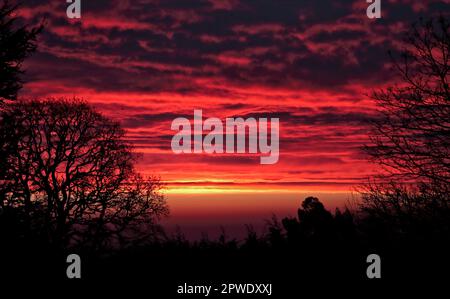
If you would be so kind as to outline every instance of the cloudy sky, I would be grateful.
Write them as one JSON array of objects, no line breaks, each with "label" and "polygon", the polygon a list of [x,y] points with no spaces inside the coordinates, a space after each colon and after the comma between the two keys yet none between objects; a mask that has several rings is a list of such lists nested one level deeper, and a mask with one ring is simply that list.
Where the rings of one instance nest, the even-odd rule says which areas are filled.
[{"label": "cloudy sky", "polygon": [[[387,50],[400,50],[404,30],[421,17],[450,12],[450,1],[382,0],[382,19],[370,20],[366,15],[367,1],[267,0],[82,0],[82,19],[73,21],[66,18],[66,0],[26,0],[19,14],[27,23],[35,23],[45,18],[46,28],[39,41],[39,50],[26,64],[26,84],[22,93],[23,97],[72,96],[84,98],[106,114],[120,121],[128,131],[128,137],[143,156],[137,168],[144,173],[161,175],[168,187],[167,193],[173,197],[174,213],[184,213],[200,195],[224,199],[230,196],[251,202],[267,193],[311,193],[346,194],[356,185],[375,172],[377,167],[368,163],[359,148],[367,141],[368,124],[376,115],[375,107],[367,96],[371,91],[395,82]],[[171,152],[170,142],[174,132],[169,129],[172,120],[181,116],[193,119],[193,109],[202,109],[204,117],[278,117],[280,121],[280,160],[275,165],[260,165],[258,155],[202,154],[176,155]],[[266,200],[265,206],[277,205],[272,201]],[[246,206],[248,210],[257,207],[255,203]]]}]

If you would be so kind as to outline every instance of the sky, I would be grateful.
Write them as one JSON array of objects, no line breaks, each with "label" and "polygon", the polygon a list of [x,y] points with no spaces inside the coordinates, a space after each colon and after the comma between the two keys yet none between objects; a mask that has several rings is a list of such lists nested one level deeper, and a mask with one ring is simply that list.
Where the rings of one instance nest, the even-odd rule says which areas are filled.
[{"label": "sky", "polygon": [[[106,115],[120,122],[127,131],[127,138],[141,156],[136,168],[145,175],[159,175],[166,184],[166,193],[173,216],[165,223],[172,227],[178,224],[192,230],[192,235],[211,226],[241,225],[276,214],[294,214],[302,199],[309,195],[319,196],[331,209],[354,197],[354,189],[377,171],[377,166],[370,163],[360,149],[368,140],[369,123],[377,116],[375,105],[368,95],[373,91],[397,82],[387,50],[396,52],[402,48],[403,32],[422,16],[429,16],[450,11],[450,1],[382,0],[382,19],[369,19],[366,15],[367,1],[234,0],[110,0],[82,1],[82,19],[72,21],[66,17],[66,0],[26,0],[19,12],[20,17],[29,24],[36,24],[45,17],[45,29],[39,40],[39,50],[25,64],[27,82],[20,95],[25,98],[50,97],[79,97],[89,102]],[[251,117],[280,118],[280,159],[275,165],[261,165],[257,154],[174,154],[170,146],[172,137],[171,122],[178,117],[193,119],[194,109],[202,109],[204,118]]]}]

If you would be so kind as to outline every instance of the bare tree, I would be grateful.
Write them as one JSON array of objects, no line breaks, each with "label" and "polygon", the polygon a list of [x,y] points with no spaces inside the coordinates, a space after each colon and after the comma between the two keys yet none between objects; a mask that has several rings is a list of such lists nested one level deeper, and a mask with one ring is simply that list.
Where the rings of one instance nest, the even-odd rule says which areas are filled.
[{"label": "bare tree", "polygon": [[407,227],[416,232],[418,228],[439,223],[439,228],[449,231],[449,227],[450,157],[450,92],[449,88],[450,30],[450,21],[443,17],[426,21],[421,21],[412,27],[405,40],[405,48],[400,58],[392,60],[401,80],[398,84],[372,94],[380,110],[381,117],[374,122],[374,126],[370,136],[371,144],[365,147],[366,152],[371,156],[372,160],[383,166],[384,173],[362,189],[363,210],[376,218],[388,220],[391,228],[398,224],[399,231],[404,231]]},{"label": "bare tree", "polygon": [[401,83],[373,94],[382,116],[375,124],[371,136],[372,145],[366,147],[366,150],[374,160],[382,165],[389,174],[402,178],[442,184],[448,184],[450,180],[450,92],[449,88],[450,30],[450,21],[441,16],[438,20],[422,21],[415,25],[407,36],[405,48],[400,59],[394,59],[394,65],[401,79]]},{"label": "bare tree", "polygon": [[72,242],[81,242],[98,247],[138,237],[135,230],[144,228],[149,232],[158,217],[168,213],[164,197],[160,194],[161,184],[157,178],[145,179],[134,171],[133,165],[135,160],[129,144],[124,141],[124,132],[117,123],[106,118],[81,100],[61,100],[21,101],[7,105],[1,115],[0,132],[0,206],[23,209],[26,225],[30,230],[41,229],[51,241],[61,245],[66,245]]},{"label": "bare tree", "polygon": [[23,60],[36,50],[36,40],[37,36],[42,29],[42,26],[32,27],[18,25],[18,18],[13,14],[17,11],[18,5],[11,5],[9,1],[5,0],[0,2],[0,100],[4,99],[8,99],[12,100],[16,99],[18,91],[22,88],[22,82],[20,76],[23,72],[22,67]]}]

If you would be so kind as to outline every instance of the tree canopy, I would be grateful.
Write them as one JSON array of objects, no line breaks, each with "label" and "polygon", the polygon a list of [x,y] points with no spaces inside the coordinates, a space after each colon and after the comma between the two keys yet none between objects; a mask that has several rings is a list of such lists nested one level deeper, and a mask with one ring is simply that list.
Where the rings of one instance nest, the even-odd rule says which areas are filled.
[{"label": "tree canopy", "polygon": [[[95,111],[92,107],[80,100],[53,99],[49,100],[19,101],[6,105],[1,115],[0,126],[0,205],[4,208],[14,208],[22,210],[27,229],[37,229],[45,233],[52,241],[64,244],[75,241],[90,242],[111,242],[112,238],[125,238],[124,232],[132,226],[148,224],[157,217],[168,213],[164,198],[160,193],[161,185],[158,179],[153,178],[145,179],[135,172],[133,165],[135,158],[128,143],[124,139],[124,132],[118,123],[112,121]],[[128,230],[127,237],[133,236]]]}]

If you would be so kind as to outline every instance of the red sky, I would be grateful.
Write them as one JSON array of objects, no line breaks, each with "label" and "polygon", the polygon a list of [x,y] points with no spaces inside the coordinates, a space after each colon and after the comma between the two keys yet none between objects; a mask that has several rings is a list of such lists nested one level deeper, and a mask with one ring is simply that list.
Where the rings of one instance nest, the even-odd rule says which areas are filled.
[{"label": "red sky", "polygon": [[[190,0],[137,1],[111,0],[82,1],[82,20],[67,20],[65,1],[29,0],[19,13],[30,24],[46,17],[46,28],[39,41],[39,52],[26,62],[26,83],[22,97],[80,97],[90,102],[104,113],[120,121],[128,131],[128,137],[142,157],[137,167],[143,173],[160,175],[167,184],[167,192],[172,211],[171,225],[178,223],[186,225],[203,221],[243,223],[271,212],[295,214],[295,208],[305,195],[319,195],[332,206],[342,203],[354,186],[365,180],[376,168],[368,163],[359,148],[367,141],[368,124],[376,114],[373,104],[365,94],[395,81],[387,51],[400,49],[402,31],[422,15],[427,16],[449,10],[449,1],[427,1],[427,5],[411,0],[383,1],[382,20],[369,20],[365,13],[366,1]],[[202,109],[204,117],[278,117],[280,121],[280,159],[276,165],[260,165],[258,156],[217,154],[174,155],[169,144],[174,133],[170,128],[172,120],[181,116],[193,119],[193,109]]]}]

